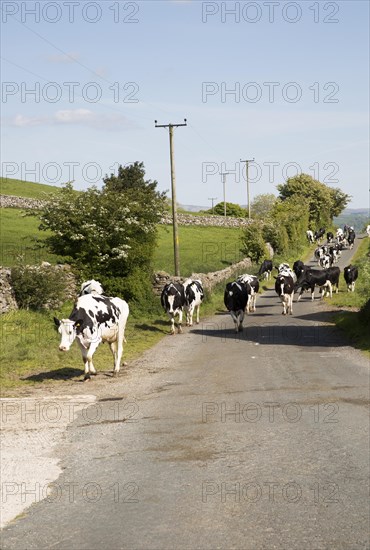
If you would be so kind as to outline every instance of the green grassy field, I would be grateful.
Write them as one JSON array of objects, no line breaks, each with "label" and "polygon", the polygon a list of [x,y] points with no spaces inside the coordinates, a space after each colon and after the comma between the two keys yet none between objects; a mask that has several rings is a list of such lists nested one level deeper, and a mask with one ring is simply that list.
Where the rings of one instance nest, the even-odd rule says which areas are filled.
[{"label": "green grassy field", "polygon": [[25,264],[38,264],[45,260],[55,264],[58,258],[43,249],[39,249],[36,245],[37,239],[44,239],[48,232],[40,232],[38,229],[39,221],[34,217],[26,216],[22,210],[13,208],[2,208],[0,212],[0,240],[1,248],[0,265],[8,267],[12,267],[20,261]]},{"label": "green grassy field", "polygon": [[[243,230],[231,228],[213,227],[179,226],[180,272],[182,276],[189,276],[192,272],[201,273],[219,270],[224,268],[233,263],[240,261],[243,257],[240,253],[240,240]],[[155,251],[154,256],[154,267],[155,271],[165,271],[169,273],[174,273],[173,246],[172,226],[159,226],[158,231],[158,246]]]},{"label": "green grassy field", "polygon": [[6,195],[12,195],[22,197],[38,199],[45,199],[49,193],[53,193],[58,191],[58,187],[31,182],[15,179],[6,178],[0,177],[0,193]]},{"label": "green grassy field", "polygon": [[350,263],[359,267],[359,277],[356,283],[355,292],[348,292],[343,275],[340,276],[339,293],[334,295],[330,302],[337,307],[350,307],[354,309],[359,309],[370,295],[370,268],[369,270],[370,259],[368,255],[370,254],[370,239],[367,237],[363,237],[361,243]]},{"label": "green grassy field", "polygon": [[[202,272],[215,271],[223,268],[242,259],[239,251],[241,230],[232,228],[206,227],[179,227],[180,249],[180,266],[182,275],[187,276],[194,272]],[[55,264],[60,258],[49,253],[44,249],[35,248],[37,238],[43,240],[48,233],[38,230],[39,221],[36,217],[24,215],[24,211],[13,208],[1,208],[0,233],[1,252],[0,265],[11,267],[15,265],[20,257],[23,257],[22,263],[35,264],[45,260]],[[158,226],[158,245],[155,251],[153,267],[155,271],[174,272],[173,259],[172,226]]]}]

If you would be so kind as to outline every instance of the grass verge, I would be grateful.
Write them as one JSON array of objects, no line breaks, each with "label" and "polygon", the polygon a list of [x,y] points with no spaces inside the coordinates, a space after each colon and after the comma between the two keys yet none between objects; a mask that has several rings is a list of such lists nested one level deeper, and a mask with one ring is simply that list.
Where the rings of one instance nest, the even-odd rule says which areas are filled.
[{"label": "grass verge", "polygon": [[368,324],[362,322],[359,318],[359,309],[364,306],[370,296],[370,239],[364,236],[362,241],[353,258],[351,263],[359,268],[359,276],[356,282],[356,288],[355,292],[347,292],[346,284],[343,277],[340,277],[339,293],[332,296],[331,304],[339,308],[344,308],[339,311],[332,317],[337,327],[344,331],[349,338],[353,346],[363,351],[370,357],[370,333]]}]

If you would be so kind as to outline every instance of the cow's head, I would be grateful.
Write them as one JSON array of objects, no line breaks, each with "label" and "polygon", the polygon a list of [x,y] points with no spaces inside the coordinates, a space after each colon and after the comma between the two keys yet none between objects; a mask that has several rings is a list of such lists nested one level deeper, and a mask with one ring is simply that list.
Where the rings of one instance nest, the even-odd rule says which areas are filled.
[{"label": "cow's head", "polygon": [[59,351],[68,351],[73,343],[76,337],[78,328],[80,327],[81,323],[80,321],[73,321],[69,319],[62,319],[60,320],[54,317],[54,322],[58,330],[59,334],[61,334],[61,341],[59,347]]}]

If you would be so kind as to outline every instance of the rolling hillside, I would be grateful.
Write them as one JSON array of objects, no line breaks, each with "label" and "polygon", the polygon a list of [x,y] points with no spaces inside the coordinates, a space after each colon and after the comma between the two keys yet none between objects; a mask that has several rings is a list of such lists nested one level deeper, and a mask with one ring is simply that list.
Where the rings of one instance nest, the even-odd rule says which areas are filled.
[{"label": "rolling hillside", "polygon": [[54,186],[31,182],[14,179],[0,177],[0,193],[6,195],[11,195],[28,198],[41,199],[45,198],[47,194],[56,192],[60,188]]}]

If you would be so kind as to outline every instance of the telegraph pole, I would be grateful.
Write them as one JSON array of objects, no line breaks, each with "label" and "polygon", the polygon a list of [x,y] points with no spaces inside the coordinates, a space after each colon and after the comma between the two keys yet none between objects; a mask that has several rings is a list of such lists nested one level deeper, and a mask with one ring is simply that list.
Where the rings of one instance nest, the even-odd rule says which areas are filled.
[{"label": "telegraph pole", "polygon": [[208,198],[208,200],[212,201],[212,214],[214,214],[214,201],[218,198],[216,197],[210,197],[212,198]]},{"label": "telegraph pole", "polygon": [[225,173],[221,173],[222,180],[223,184],[223,192],[224,210],[224,215],[226,218],[226,192],[225,188],[226,180],[226,175],[230,174],[226,172]]},{"label": "telegraph pole", "polygon": [[155,119],[155,128],[169,128],[170,157],[171,177],[172,212],[173,220],[173,233],[174,253],[175,275],[180,277],[179,258],[179,246],[178,229],[177,214],[176,191],[175,168],[174,156],[173,139],[173,129],[176,127],[187,126],[187,119],[184,119],[184,123],[178,124],[174,124],[158,125]]},{"label": "telegraph pole", "polygon": [[246,164],[246,172],[247,192],[247,201],[248,215],[249,220],[251,216],[250,203],[250,199],[249,180],[249,163],[255,161],[254,157],[253,159],[249,159],[245,160],[240,159],[240,162],[245,162]]}]

